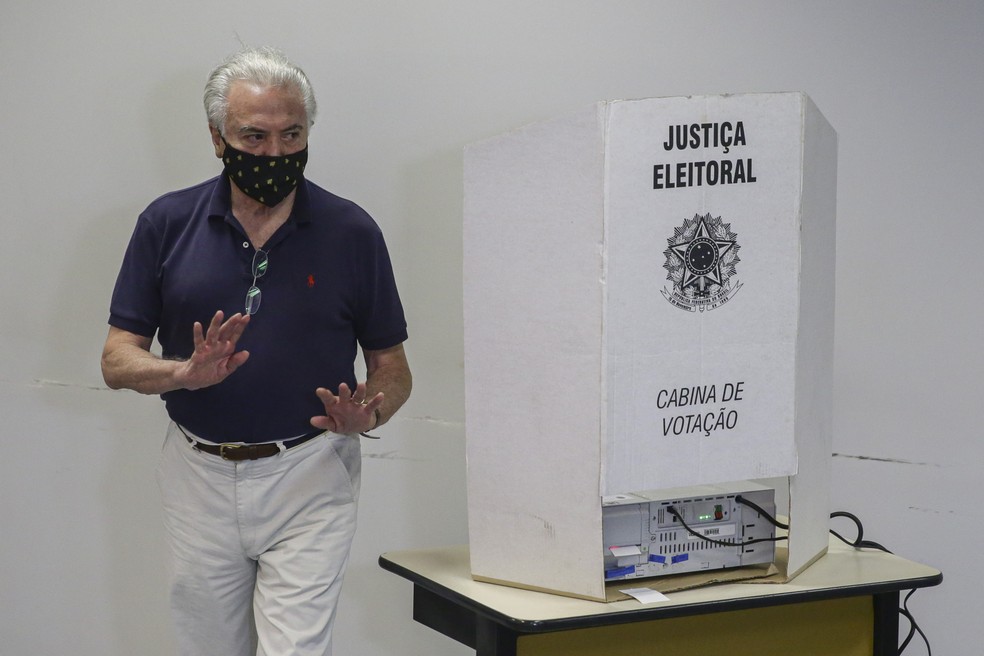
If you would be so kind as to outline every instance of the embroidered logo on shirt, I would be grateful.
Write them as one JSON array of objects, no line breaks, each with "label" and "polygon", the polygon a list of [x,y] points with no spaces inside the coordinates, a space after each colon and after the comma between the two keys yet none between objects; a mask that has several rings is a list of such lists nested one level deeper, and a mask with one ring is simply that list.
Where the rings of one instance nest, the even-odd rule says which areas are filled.
[{"label": "embroidered logo on shirt", "polygon": [[312,289],[315,285],[315,279],[313,275],[314,274],[309,274],[307,278],[307,286]]}]

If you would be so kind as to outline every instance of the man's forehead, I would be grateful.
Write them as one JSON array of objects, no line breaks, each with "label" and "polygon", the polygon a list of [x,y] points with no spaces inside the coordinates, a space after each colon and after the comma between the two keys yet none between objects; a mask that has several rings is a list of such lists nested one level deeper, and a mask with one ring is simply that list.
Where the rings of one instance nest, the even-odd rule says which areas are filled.
[{"label": "man's forehead", "polygon": [[264,111],[305,112],[303,96],[300,90],[291,86],[268,86],[242,81],[236,81],[231,85],[227,97],[230,110],[245,111]]},{"label": "man's forehead", "polygon": [[237,82],[230,90],[228,98],[227,128],[239,132],[268,131],[272,129],[281,130],[288,130],[307,127],[306,109],[300,93],[292,89],[283,87],[264,87]]}]

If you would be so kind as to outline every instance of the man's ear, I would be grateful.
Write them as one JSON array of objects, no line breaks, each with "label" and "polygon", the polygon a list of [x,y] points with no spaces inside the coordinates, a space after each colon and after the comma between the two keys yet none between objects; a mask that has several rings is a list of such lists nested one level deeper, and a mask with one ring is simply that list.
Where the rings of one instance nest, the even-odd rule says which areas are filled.
[{"label": "man's ear", "polygon": [[208,127],[211,134],[212,141],[215,152],[217,158],[221,158],[223,156],[225,148],[225,144],[219,131],[216,127],[210,124]]}]

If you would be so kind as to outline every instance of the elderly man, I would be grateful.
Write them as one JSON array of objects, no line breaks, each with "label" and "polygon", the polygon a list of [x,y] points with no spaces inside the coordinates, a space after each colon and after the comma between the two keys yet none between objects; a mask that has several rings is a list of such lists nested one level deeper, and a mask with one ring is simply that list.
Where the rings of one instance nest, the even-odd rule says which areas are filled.
[{"label": "elderly man", "polygon": [[[222,656],[256,654],[293,656],[330,654],[333,619],[355,526],[361,461],[359,436],[388,421],[410,395],[411,376],[402,345],[408,335],[384,239],[376,223],[360,208],[304,179],[309,131],[317,109],[306,74],[273,49],[247,49],[229,58],[209,75],[204,99],[214,150],[225,166],[221,176],[157,199],[139,217],[114,290],[101,368],[108,386],[163,396],[170,421],[158,473],[172,563],[171,604],[181,653]],[[367,380],[358,383],[353,363],[359,346],[364,354]],[[161,345],[162,356],[150,352],[155,333]]]}]

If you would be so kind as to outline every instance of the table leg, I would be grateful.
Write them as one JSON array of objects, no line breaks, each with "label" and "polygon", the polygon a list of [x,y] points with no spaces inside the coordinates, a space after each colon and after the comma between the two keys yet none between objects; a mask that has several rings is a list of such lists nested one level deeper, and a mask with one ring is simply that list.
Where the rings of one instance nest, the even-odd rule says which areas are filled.
[{"label": "table leg", "polygon": [[516,656],[517,650],[517,634],[507,629],[501,625],[486,618],[478,617],[476,621],[476,631],[477,637],[476,656]]},{"label": "table leg", "polygon": [[900,596],[898,591],[892,591],[873,595],[874,613],[874,656],[898,656],[899,614],[899,602]]}]

